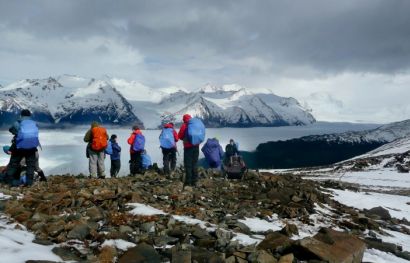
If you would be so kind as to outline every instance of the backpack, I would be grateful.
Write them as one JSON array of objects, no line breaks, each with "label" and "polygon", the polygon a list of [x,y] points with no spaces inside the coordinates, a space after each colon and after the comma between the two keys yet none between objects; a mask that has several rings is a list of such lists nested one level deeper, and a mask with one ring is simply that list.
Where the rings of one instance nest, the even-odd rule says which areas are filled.
[{"label": "backpack", "polygon": [[135,139],[132,146],[132,150],[137,152],[141,151],[145,149],[145,139],[144,135],[140,134],[136,134]]},{"label": "backpack", "polygon": [[113,154],[113,150],[112,143],[111,141],[108,141],[108,144],[106,150],[105,148],[105,153],[109,155],[112,155]]},{"label": "backpack", "polygon": [[159,138],[161,147],[166,149],[170,149],[175,147],[175,140],[172,128],[164,128],[161,133],[160,137]]},{"label": "backpack", "polygon": [[20,124],[16,139],[16,147],[19,149],[30,149],[37,148],[39,145],[39,137],[38,139],[39,132],[38,128],[36,124],[33,120],[22,120]]},{"label": "backpack", "polygon": [[107,133],[105,128],[101,127],[95,127],[91,129],[92,140],[91,145],[91,149],[94,151],[101,151],[106,149],[108,144],[107,139]]},{"label": "backpack", "polygon": [[142,160],[142,166],[144,169],[148,169],[152,164],[150,156],[148,154],[144,154],[141,156]]},{"label": "backpack", "polygon": [[202,143],[205,139],[205,127],[202,121],[198,118],[193,118],[189,120],[188,125],[187,133],[189,142],[194,145],[198,145]]}]

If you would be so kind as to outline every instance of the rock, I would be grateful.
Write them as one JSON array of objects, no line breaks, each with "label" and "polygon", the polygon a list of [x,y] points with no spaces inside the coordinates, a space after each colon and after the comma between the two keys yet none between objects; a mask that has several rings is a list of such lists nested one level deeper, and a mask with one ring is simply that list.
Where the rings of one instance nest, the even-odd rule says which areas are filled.
[{"label": "rock", "polygon": [[78,225],[77,225],[68,233],[67,238],[69,239],[73,239],[84,240],[90,233],[90,229],[88,225],[86,224],[80,224]]},{"label": "rock", "polygon": [[198,248],[194,247],[191,251],[191,259],[194,263],[195,261],[199,262],[216,263],[221,263],[225,262],[224,257],[222,253],[208,251],[208,250]]},{"label": "rock", "polygon": [[399,173],[409,173],[409,168],[406,167],[400,164],[396,164],[396,168]]},{"label": "rock", "polygon": [[368,248],[372,248],[380,250],[386,252],[394,254],[398,254],[396,253],[400,251],[399,250],[396,244],[386,242],[382,242],[382,240],[377,238],[365,238],[365,241],[368,246]]},{"label": "rock", "polygon": [[265,238],[257,247],[258,249],[265,250],[270,250],[275,251],[279,248],[286,248],[290,246],[293,242],[293,241],[286,236],[278,232],[273,232],[268,234]]},{"label": "rock", "polygon": [[119,228],[119,232],[123,234],[131,233],[134,232],[133,228],[130,227],[126,225],[121,225]]},{"label": "rock", "polygon": [[55,245],[54,244],[54,243],[49,240],[39,239],[35,238],[37,239],[35,239],[31,242],[45,246]]},{"label": "rock", "polygon": [[51,251],[60,257],[65,261],[70,261],[79,262],[84,260],[81,258],[81,254],[75,248],[71,247],[54,247]]},{"label": "rock", "polygon": [[104,246],[101,250],[99,255],[98,258],[98,262],[104,263],[108,263],[115,262],[116,254],[117,256],[117,251],[115,247],[108,246]]},{"label": "rock", "polygon": [[277,261],[275,257],[274,257],[266,251],[264,250],[260,250],[256,252],[256,261],[252,261],[252,262],[259,263],[277,263]]},{"label": "rock", "polygon": [[120,257],[118,262],[121,263],[136,263],[155,262],[160,262],[161,258],[160,256],[152,246],[145,244],[147,243],[142,243],[137,246],[129,249]]},{"label": "rock", "polygon": [[64,231],[65,227],[65,222],[63,221],[60,221],[56,222],[49,224],[48,225],[46,228],[47,233],[52,237],[56,237],[57,236],[63,231]]},{"label": "rock", "polygon": [[293,235],[297,235],[299,234],[297,226],[295,224],[287,223],[286,223],[285,227],[280,230],[280,234],[281,233],[289,237],[291,237]]},{"label": "rock", "polygon": [[294,259],[294,255],[291,253],[286,255],[285,255],[280,258],[278,262],[279,263],[292,263]]},{"label": "rock", "polygon": [[175,246],[171,249],[172,255],[172,259],[171,263],[191,263],[191,251],[189,250],[182,250],[182,249]]},{"label": "rock", "polygon": [[96,208],[98,207],[93,206],[93,207],[87,209],[86,214],[90,219],[91,220],[97,222],[103,219],[104,219],[104,217],[100,210],[100,209]]},{"label": "rock", "polygon": [[225,263],[236,263],[236,260],[234,256],[232,256],[228,257],[225,261]]},{"label": "rock", "polygon": [[362,261],[363,256],[366,246],[364,242],[357,237],[352,235],[330,229],[322,229],[319,233],[312,238],[311,237],[305,238],[300,241],[300,246],[302,247],[311,253],[317,256],[320,260],[332,262],[341,262],[358,263]]},{"label": "rock", "polygon": [[365,213],[369,215],[375,215],[379,217],[380,219],[385,220],[390,220],[391,218],[391,216],[388,210],[380,206],[379,207],[375,207],[370,209],[371,210],[365,210]]},{"label": "rock", "polygon": [[141,230],[147,233],[150,233],[155,232],[155,222],[145,222],[147,223],[143,223],[140,227]]}]

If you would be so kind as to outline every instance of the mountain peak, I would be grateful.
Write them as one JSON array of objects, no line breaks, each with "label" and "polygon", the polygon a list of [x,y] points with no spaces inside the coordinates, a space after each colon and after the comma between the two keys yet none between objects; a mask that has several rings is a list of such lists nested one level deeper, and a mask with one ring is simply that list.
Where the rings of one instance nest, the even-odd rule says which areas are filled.
[{"label": "mountain peak", "polygon": [[236,92],[242,90],[246,89],[245,88],[239,85],[235,84],[228,84],[221,86],[216,86],[209,84],[206,85],[200,89],[200,92],[205,93],[225,92]]}]

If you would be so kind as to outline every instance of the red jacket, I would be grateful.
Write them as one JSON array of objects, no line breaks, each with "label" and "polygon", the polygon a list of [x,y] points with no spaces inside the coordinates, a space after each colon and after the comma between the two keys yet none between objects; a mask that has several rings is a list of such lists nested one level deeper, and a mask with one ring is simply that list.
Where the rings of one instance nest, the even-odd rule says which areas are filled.
[{"label": "red jacket", "polygon": [[178,135],[179,139],[184,141],[183,142],[184,148],[190,148],[195,146],[193,145],[189,142],[188,138],[186,138],[186,134],[188,126],[188,123],[191,118],[192,118],[189,114],[185,114],[183,117],[183,122],[184,122],[180,128]]},{"label": "red jacket", "polygon": [[[178,136],[177,132],[175,131],[173,123],[168,123],[164,125],[163,128],[172,128],[173,132],[173,134],[175,142],[176,143],[177,143],[179,139]],[[175,143],[175,149],[177,147]]]},{"label": "red jacket", "polygon": [[135,140],[136,135],[138,134],[142,134],[142,133],[139,129],[134,131],[133,132],[130,136],[127,141],[130,146],[130,153],[134,153],[135,151],[132,150],[132,147]]}]

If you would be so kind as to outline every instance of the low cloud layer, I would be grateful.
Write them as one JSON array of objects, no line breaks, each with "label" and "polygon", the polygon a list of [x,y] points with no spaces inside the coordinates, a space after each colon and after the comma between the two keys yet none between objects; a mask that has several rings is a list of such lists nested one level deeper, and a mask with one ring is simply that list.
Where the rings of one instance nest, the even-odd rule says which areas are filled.
[{"label": "low cloud layer", "polygon": [[[191,1],[187,0],[169,1],[78,1],[6,1],[0,0],[0,83],[5,84],[21,78],[33,78],[66,73],[97,77],[105,74],[130,80],[135,80],[152,87],[180,86],[190,89],[209,83],[220,85],[227,83],[237,83],[254,89],[269,88],[280,95],[293,96],[315,107],[319,118],[330,120],[360,120],[377,122],[410,117],[410,111],[402,99],[410,95],[409,83],[410,49],[410,2],[405,0],[328,1],[324,0],[302,1]],[[322,104],[335,105],[334,113],[331,117],[318,101],[332,98]]]}]

